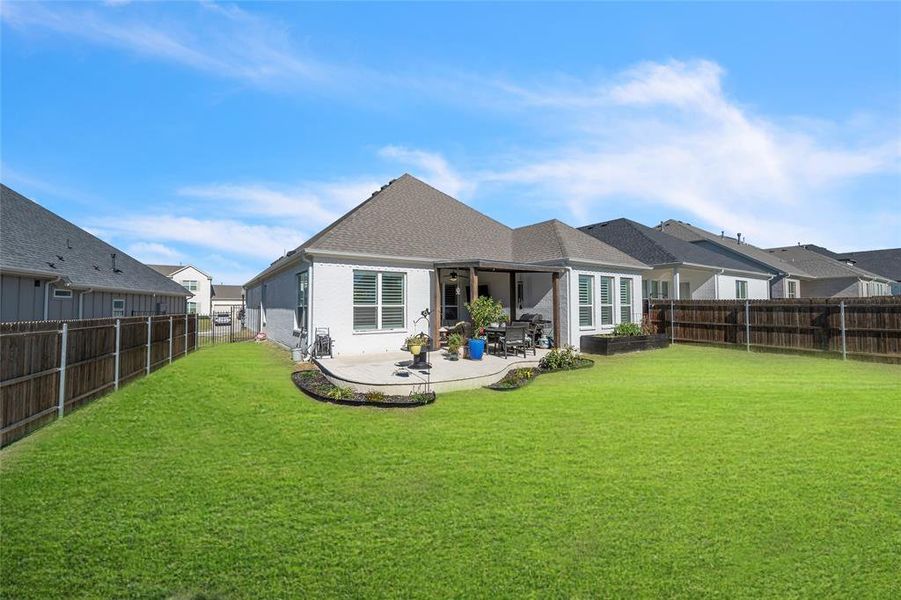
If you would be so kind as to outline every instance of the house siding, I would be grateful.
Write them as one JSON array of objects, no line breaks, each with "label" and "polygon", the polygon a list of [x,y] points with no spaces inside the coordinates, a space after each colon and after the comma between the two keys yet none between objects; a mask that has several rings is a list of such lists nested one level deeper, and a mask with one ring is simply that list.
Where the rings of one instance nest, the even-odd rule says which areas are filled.
[{"label": "house siding", "polygon": [[[112,317],[112,302],[113,298],[125,300],[125,316],[148,314],[159,311],[164,314],[184,314],[186,305],[184,297],[120,292],[88,292],[74,288],[71,299],[53,298],[53,291],[57,287],[45,280],[37,280],[33,278],[3,275],[1,279],[2,302],[0,302],[0,315],[2,322],[44,320],[44,288],[49,285],[47,304],[47,319],[52,320],[63,320]],[[39,286],[35,286],[35,281],[39,281]]]},{"label": "house siding", "polygon": [[[413,323],[424,309],[429,308],[436,319],[441,308],[433,306],[431,291],[435,275],[433,269],[401,262],[387,262],[362,264],[329,259],[325,260],[315,259],[312,280],[312,315],[314,327],[328,327],[334,342],[335,354],[367,354],[397,351],[401,350],[407,337],[418,332],[430,333],[428,324],[425,320],[415,325]],[[399,330],[372,332],[353,332],[353,274],[354,270],[405,272],[405,327]]]},{"label": "house siding", "polygon": [[6,322],[15,321],[30,321],[43,319],[44,305],[44,288],[47,281],[39,279],[7,275],[1,275],[0,280],[0,321]]},{"label": "house siding", "polygon": [[[621,286],[624,279],[632,279],[631,323],[640,323],[642,318],[642,304],[643,274],[639,272],[629,273],[618,271],[572,268],[565,277],[566,301],[561,294],[561,301],[565,311],[561,336],[565,343],[579,347],[581,335],[610,333],[616,325],[622,322],[622,315],[620,299]],[[579,301],[578,284],[580,275],[593,276],[593,326],[584,328],[579,325]],[[600,295],[600,276],[614,277],[613,324],[601,326]],[[560,285],[563,287],[563,278]]]},{"label": "house siding", "polygon": [[859,281],[856,277],[848,277],[846,278],[834,278],[805,281],[803,285],[805,297],[823,298],[832,297],[860,297],[861,293]]},{"label": "house siding", "polygon": [[298,273],[310,269],[310,262],[299,261],[261,281],[246,290],[246,326],[256,332],[264,332],[269,339],[289,348],[296,347],[307,344],[302,337],[303,324],[295,324],[295,314],[297,298],[296,277]]}]

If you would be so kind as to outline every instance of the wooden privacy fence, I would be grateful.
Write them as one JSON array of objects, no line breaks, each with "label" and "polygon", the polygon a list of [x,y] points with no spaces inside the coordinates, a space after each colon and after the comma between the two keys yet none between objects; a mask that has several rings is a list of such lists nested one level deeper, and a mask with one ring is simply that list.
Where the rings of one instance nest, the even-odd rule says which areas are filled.
[{"label": "wooden privacy fence", "polygon": [[753,348],[767,350],[816,352],[861,359],[901,363],[901,297],[878,297],[880,298],[744,300],[645,300],[645,315],[659,333],[669,333],[673,342],[693,342],[745,346],[749,351]]},{"label": "wooden privacy fence", "polygon": [[195,315],[163,315],[147,317],[132,317],[61,321],[0,323],[0,446],[4,446],[64,415],[77,407],[154,371],[197,348],[197,319]]}]

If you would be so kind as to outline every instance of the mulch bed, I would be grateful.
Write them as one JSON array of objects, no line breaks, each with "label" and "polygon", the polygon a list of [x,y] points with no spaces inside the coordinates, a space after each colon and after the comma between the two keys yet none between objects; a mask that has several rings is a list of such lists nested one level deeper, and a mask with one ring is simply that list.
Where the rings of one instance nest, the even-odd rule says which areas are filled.
[{"label": "mulch bed", "polygon": [[590,359],[581,358],[576,361],[576,365],[570,368],[548,370],[537,367],[529,367],[512,369],[499,381],[484,388],[499,391],[511,391],[526,386],[536,379],[540,375],[545,374],[579,369],[588,368],[594,365],[594,361]]},{"label": "mulch bed", "polygon": [[317,369],[308,369],[294,372],[291,377],[295,385],[307,395],[319,401],[348,406],[369,406],[383,408],[408,408],[426,405],[435,402],[436,396],[434,392],[422,393],[416,393],[409,395],[388,395],[376,391],[364,392],[359,392],[349,387],[337,387],[330,381]]}]

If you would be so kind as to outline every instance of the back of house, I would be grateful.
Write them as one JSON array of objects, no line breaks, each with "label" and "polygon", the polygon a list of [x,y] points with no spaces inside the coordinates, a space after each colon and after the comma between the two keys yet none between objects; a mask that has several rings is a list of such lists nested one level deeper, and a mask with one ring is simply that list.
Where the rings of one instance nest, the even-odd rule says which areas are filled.
[{"label": "back of house", "polygon": [[179,285],[123,252],[0,183],[0,322],[54,320],[162,314],[184,314],[189,293]]},{"label": "back of house", "polygon": [[465,305],[482,294],[499,300],[510,319],[541,317],[549,337],[556,343],[577,343],[580,334],[609,331],[619,322],[640,320],[642,276],[650,267],[622,252],[556,220],[514,230],[407,174],[389,183],[299,247],[274,261],[269,267],[245,284],[248,326],[266,333],[271,339],[286,346],[308,348],[317,332],[329,333],[338,354],[368,354],[401,350],[407,336],[421,332],[437,337],[440,328],[470,319]]}]

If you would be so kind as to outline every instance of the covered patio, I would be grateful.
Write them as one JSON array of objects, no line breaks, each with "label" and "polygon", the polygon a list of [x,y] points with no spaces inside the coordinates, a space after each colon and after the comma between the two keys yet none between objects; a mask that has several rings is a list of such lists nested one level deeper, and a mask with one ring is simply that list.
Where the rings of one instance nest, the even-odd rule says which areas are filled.
[{"label": "covered patio", "polygon": [[315,361],[325,376],[337,386],[349,386],[359,391],[377,390],[387,394],[408,395],[413,392],[424,391],[428,388],[436,392],[443,392],[477,388],[497,382],[512,368],[537,367],[541,358],[548,350],[537,349],[534,356],[530,350],[525,358],[511,356],[507,357],[485,354],[482,360],[476,361],[465,359],[451,361],[444,350],[429,353],[430,369],[414,369],[407,367],[411,362],[411,354],[404,352],[394,352],[365,355],[351,355],[320,359]]},{"label": "covered patio", "polygon": [[559,343],[563,318],[560,296],[560,276],[565,272],[565,268],[524,263],[478,260],[436,262],[433,281],[432,302],[437,318],[432,318],[430,336],[435,340],[440,339],[440,329],[470,319],[465,307],[466,302],[472,302],[481,295],[493,297],[501,302],[512,321],[517,321],[519,315],[527,313],[541,313],[550,321],[554,345]]}]

